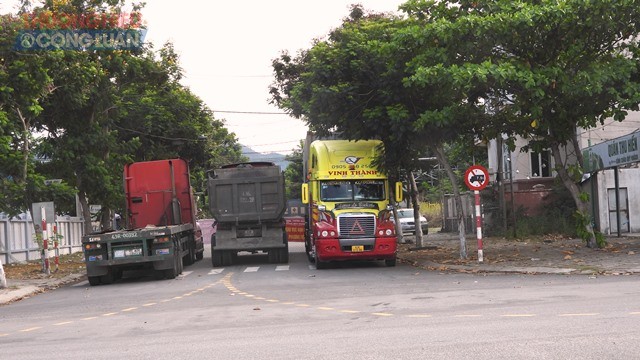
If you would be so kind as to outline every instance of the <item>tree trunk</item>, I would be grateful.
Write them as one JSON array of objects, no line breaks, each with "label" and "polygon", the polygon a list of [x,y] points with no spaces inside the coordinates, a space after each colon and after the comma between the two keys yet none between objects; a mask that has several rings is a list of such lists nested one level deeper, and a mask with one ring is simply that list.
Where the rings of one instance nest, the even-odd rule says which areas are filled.
[{"label": "tree trunk", "polygon": [[417,248],[423,248],[423,242],[421,226],[420,219],[420,205],[418,199],[418,191],[416,182],[413,173],[409,170],[408,175],[410,186],[410,190],[412,205],[414,212],[415,235],[416,245]]},{"label": "tree trunk", "polygon": [[598,247],[590,215],[589,214],[589,207],[587,203],[583,201],[580,197],[581,190],[571,177],[568,172],[566,165],[562,159],[558,143],[553,143],[551,146],[552,153],[556,165],[556,169],[563,184],[569,191],[575,203],[578,213],[588,218],[584,223],[585,228],[583,230],[588,234],[588,238],[586,240],[588,248],[596,248]]},{"label": "tree trunk", "polygon": [[82,216],[84,220],[84,234],[89,234],[93,232],[93,228],[91,220],[91,215],[87,197],[86,192],[83,188],[83,182],[80,176],[81,175],[77,175],[78,198],[81,206]]},{"label": "tree trunk", "polygon": [[505,187],[504,182],[505,176],[503,156],[503,140],[500,135],[497,139],[497,153],[498,163],[497,174],[496,179],[498,183],[498,189],[499,193],[498,196],[499,208],[501,212],[502,226],[503,230],[506,235],[507,231],[507,213],[505,197]]},{"label": "tree trunk", "polygon": [[443,165],[448,176],[452,184],[456,208],[456,212],[458,215],[458,227],[460,243],[460,259],[467,259],[466,236],[464,221],[465,216],[460,194],[457,179],[445,155],[442,145],[435,146],[431,146],[439,162]]}]

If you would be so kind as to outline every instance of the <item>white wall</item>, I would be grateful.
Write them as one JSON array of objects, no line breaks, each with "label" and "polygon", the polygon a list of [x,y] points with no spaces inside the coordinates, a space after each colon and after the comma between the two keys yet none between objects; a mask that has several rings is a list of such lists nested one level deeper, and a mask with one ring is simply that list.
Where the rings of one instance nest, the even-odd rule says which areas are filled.
[{"label": "white wall", "polygon": [[[619,187],[627,189],[629,214],[629,226],[631,233],[636,233],[640,232],[640,186],[638,186],[638,179],[640,179],[640,169],[636,168],[618,169]],[[615,189],[614,169],[609,169],[598,173],[597,182],[597,193],[600,231],[605,234],[612,234],[612,229],[609,217],[609,200],[608,189]],[[622,224],[621,229],[626,230],[626,226]],[[615,203],[615,199],[611,199],[611,203]]]}]

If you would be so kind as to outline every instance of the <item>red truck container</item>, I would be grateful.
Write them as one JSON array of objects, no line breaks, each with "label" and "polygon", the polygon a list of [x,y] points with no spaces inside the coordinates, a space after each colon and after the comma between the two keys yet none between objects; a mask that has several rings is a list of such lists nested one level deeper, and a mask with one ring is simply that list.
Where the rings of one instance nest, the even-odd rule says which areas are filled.
[{"label": "red truck container", "polygon": [[196,222],[195,211],[195,203],[189,179],[189,170],[186,161],[178,159],[128,163],[124,169],[124,187],[126,202],[126,229],[86,235],[82,239],[88,278],[91,285],[107,284],[122,276],[123,271],[144,268],[153,269],[157,278],[174,278],[182,272],[183,267],[203,258],[204,247],[201,232]]}]

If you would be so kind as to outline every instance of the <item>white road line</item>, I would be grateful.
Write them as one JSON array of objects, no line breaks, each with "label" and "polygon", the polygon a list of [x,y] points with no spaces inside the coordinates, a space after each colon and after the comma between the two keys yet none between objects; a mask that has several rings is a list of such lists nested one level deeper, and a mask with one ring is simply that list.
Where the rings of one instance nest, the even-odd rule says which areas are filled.
[{"label": "white road line", "polygon": [[221,274],[224,270],[224,268],[220,268],[216,269],[213,269],[209,271],[208,275],[216,275]]},{"label": "white road line", "polygon": [[277,266],[275,270],[276,271],[288,271],[289,269],[289,265],[280,265],[282,266]]},{"label": "white road line", "polygon": [[243,271],[246,272],[257,272],[259,269],[259,267],[248,267]]}]

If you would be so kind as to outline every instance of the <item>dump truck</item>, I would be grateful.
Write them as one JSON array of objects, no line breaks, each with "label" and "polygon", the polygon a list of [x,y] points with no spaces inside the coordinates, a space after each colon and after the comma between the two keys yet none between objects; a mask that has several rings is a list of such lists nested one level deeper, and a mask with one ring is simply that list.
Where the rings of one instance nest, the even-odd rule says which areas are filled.
[{"label": "dump truck", "polygon": [[[383,260],[387,266],[396,266],[397,244],[396,228],[392,219],[393,205],[387,176],[376,168],[373,162],[382,143],[378,140],[351,141],[336,139],[315,139],[313,134],[309,134],[303,147],[303,167],[306,181],[302,184],[302,202],[308,206],[306,214],[305,251],[310,262],[315,263],[317,269],[324,269],[330,262],[356,260]],[[396,202],[402,201],[402,183],[395,183]]]},{"label": "dump truck", "polygon": [[196,221],[196,212],[195,201],[190,183],[189,169],[186,161],[182,159],[163,160],[131,163],[124,166],[124,188],[126,204],[125,229],[89,234],[82,237],[82,243],[89,285],[109,284],[121,277],[125,270],[151,269],[157,279],[167,278],[172,279],[182,273],[184,267],[204,258],[204,245],[201,231]]},{"label": "dump truck", "polygon": [[278,166],[271,162],[245,162],[226,165],[209,173],[208,182],[209,207],[215,220],[216,232],[211,237],[211,254],[213,267],[227,266],[234,264],[239,253],[248,252],[252,254],[260,253],[267,254],[269,263],[288,263],[288,244],[283,217],[286,206],[284,184],[284,175]]}]

